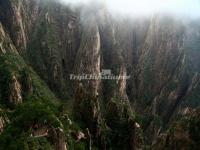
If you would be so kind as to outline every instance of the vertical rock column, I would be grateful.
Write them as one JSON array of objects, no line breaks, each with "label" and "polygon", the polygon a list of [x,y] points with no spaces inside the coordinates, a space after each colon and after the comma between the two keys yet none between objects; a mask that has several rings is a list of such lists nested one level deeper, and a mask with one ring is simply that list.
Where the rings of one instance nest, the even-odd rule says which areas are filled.
[{"label": "vertical rock column", "polygon": [[[87,12],[88,11],[83,11],[82,14],[81,18],[82,34],[80,46],[76,56],[75,69],[75,74],[81,75],[84,74],[92,75],[96,75],[96,76],[100,74],[100,36],[98,26],[96,22],[96,19],[94,15]],[[93,135],[97,135],[97,126],[99,119],[99,111],[98,92],[100,84],[100,80],[96,79],[92,80],[83,80],[79,82],[82,82],[78,84],[77,92],[76,92],[74,104],[74,108],[79,108],[74,110],[76,114],[76,117],[82,120],[89,129]]]}]

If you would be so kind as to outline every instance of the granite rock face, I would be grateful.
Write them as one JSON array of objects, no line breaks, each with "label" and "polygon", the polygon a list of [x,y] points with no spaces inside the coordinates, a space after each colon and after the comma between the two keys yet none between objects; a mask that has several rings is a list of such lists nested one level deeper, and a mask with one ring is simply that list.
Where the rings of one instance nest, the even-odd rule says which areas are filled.
[{"label": "granite rock face", "polygon": [[[139,149],[145,147],[145,145],[160,144],[165,140],[165,144],[174,146],[173,140],[178,141],[182,139],[186,141],[185,145],[181,145],[184,141],[180,142],[180,148],[187,148],[187,142],[190,142],[188,133],[184,132],[182,136],[180,131],[169,133],[166,132],[177,118],[177,116],[185,117],[199,107],[200,103],[200,95],[199,91],[200,83],[199,73],[200,55],[199,35],[200,24],[199,20],[193,21],[186,21],[167,14],[156,14],[152,17],[137,18],[119,17],[117,20],[103,5],[92,3],[93,7],[85,6],[70,7],[69,5],[64,5],[54,0],[0,0],[0,54],[3,59],[2,64],[0,64],[0,73],[5,79],[0,79],[0,100],[15,105],[26,103],[25,99],[29,96],[36,93],[40,96],[41,93],[34,89],[37,84],[30,72],[25,70],[19,63],[15,67],[5,68],[12,63],[11,59],[3,58],[10,54],[20,57],[26,65],[34,70],[56,96],[63,101],[69,103],[76,120],[81,121],[83,127],[88,129],[94,144],[104,149],[117,146],[123,149]],[[119,76],[123,76],[130,75],[130,79],[104,80],[95,79],[89,80],[74,80],[70,79],[70,75],[101,75],[103,70],[108,70],[112,75]],[[55,142],[58,149],[65,149],[64,133],[54,131],[55,139],[59,138],[60,142]],[[125,142],[114,146],[114,143],[120,141]],[[8,69],[8,74],[4,74],[4,68]],[[0,131],[3,126],[3,120],[0,123]],[[119,132],[119,127],[125,132]],[[4,88],[8,88],[8,92],[5,92]]]}]

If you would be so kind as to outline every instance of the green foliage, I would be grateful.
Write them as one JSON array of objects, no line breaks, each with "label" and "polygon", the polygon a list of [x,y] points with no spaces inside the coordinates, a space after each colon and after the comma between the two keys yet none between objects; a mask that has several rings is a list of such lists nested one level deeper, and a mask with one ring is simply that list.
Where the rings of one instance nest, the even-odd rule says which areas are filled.
[{"label": "green foliage", "polygon": [[156,126],[161,127],[162,127],[163,124],[162,119],[159,115],[155,115],[153,121]]},{"label": "green foliage", "polygon": [[[5,130],[0,137],[0,147],[3,149],[28,149],[25,147],[30,147],[29,144],[30,135],[32,130],[32,128],[31,128],[35,123],[43,125],[48,125],[57,128],[59,127],[62,128],[62,123],[57,119],[59,118],[55,115],[59,113],[57,111],[56,113],[56,108],[54,108],[50,105],[41,102],[33,101],[29,101],[23,104],[18,105],[18,107],[13,111],[9,113],[8,114],[10,121]],[[37,149],[41,149],[38,147],[42,147],[45,149],[50,146],[50,143],[45,140],[47,139],[43,139],[43,142],[35,140],[32,140],[31,145]]]},{"label": "green foliage", "polygon": [[102,83],[103,81],[103,86],[104,86],[102,90],[103,90],[103,94],[105,101],[105,103],[110,100],[110,97],[114,96],[115,91],[117,86],[116,82],[113,80],[103,80]]},{"label": "green foliage", "polygon": [[41,137],[37,139],[31,138],[29,138],[28,141],[27,149],[30,149],[28,148],[29,146],[31,150],[54,150],[54,146],[49,142],[47,138]]},{"label": "green foliage", "polygon": [[177,84],[175,82],[171,81],[167,86],[167,90],[168,89],[171,91],[173,91],[177,89]]},{"label": "green foliage", "polygon": [[1,111],[1,115],[7,116],[10,121],[4,130],[4,132],[0,136],[0,150],[13,150],[44,149],[53,149],[51,143],[46,138],[32,139],[30,137],[32,126],[35,123],[43,125],[46,124],[58,128],[58,127],[62,128],[62,124],[58,118],[60,114],[58,110],[59,106],[57,100],[54,95],[47,86],[37,75],[31,68],[27,66],[23,59],[19,55],[13,54],[8,53],[6,54],[0,54],[0,77],[1,75],[0,82],[0,103],[9,106],[11,105],[8,102],[9,95],[10,89],[9,85],[11,81],[12,76],[14,75],[20,83],[22,88],[23,94],[23,103],[14,106],[12,111],[5,111],[5,108]]},{"label": "green foliage", "polygon": [[24,130],[29,129],[29,128],[34,122],[35,121],[40,124],[44,124],[46,122],[56,128],[60,127],[61,129],[62,127],[62,125],[56,116],[58,113],[54,107],[45,103],[39,102],[28,101],[28,102],[19,105],[16,109],[11,115],[11,118],[15,118],[13,119],[13,123],[17,126],[20,127]]},{"label": "green foliage", "polygon": [[153,82],[154,76],[153,78],[153,73],[154,73],[152,69],[153,69],[154,61],[155,56],[150,52],[149,52],[147,56],[145,58],[146,61],[144,63],[144,75],[143,73],[144,80],[144,84],[147,85],[151,84]]},{"label": "green foliage", "polygon": [[186,100],[184,103],[184,105],[189,106],[187,107],[197,108],[195,107],[200,106],[200,91],[199,93],[200,89],[200,85],[198,84],[196,88],[193,89],[189,95],[185,98]]},{"label": "green foliage", "polygon": [[[23,99],[26,101],[28,99],[44,101],[48,102],[49,100],[54,102],[56,105],[56,99],[54,95],[49,89],[47,86],[37,75],[31,68],[27,66],[23,59],[19,56],[14,54],[11,54],[7,53],[9,54],[4,54],[0,55],[0,77],[1,75],[0,82],[0,103],[5,103],[3,104],[9,105],[8,101],[10,89],[9,85],[11,81],[12,76],[14,75],[19,81],[22,87],[23,95],[24,95]],[[27,85],[28,85],[32,86],[30,88],[32,89],[27,89]]]},{"label": "green foliage", "polygon": [[135,114],[135,118],[136,122],[137,122],[143,127],[141,128],[145,128],[148,124],[149,122],[152,118],[152,116],[148,114],[143,115]]},{"label": "green foliage", "polygon": [[190,119],[189,130],[190,135],[192,139],[193,141],[194,139],[195,145],[200,145],[200,133],[199,135],[200,131],[200,112],[198,112],[199,110],[196,112],[196,115]]},{"label": "green foliage", "polygon": [[19,72],[21,71],[25,64],[24,63],[22,60],[23,59],[18,59],[18,57],[14,55],[10,54],[6,54],[6,55],[1,54],[0,57],[0,89],[0,103],[5,102],[9,95],[9,84],[11,80],[12,76],[12,75],[19,76]]},{"label": "green foliage", "polygon": [[129,131],[129,119],[132,118],[131,113],[129,110],[129,106],[127,105],[125,101],[123,102],[118,99],[113,99],[108,103],[107,107],[106,122],[110,130],[107,129],[107,136],[106,140],[108,147],[111,147],[115,149],[128,149],[128,147],[127,143],[129,143],[130,134]]}]

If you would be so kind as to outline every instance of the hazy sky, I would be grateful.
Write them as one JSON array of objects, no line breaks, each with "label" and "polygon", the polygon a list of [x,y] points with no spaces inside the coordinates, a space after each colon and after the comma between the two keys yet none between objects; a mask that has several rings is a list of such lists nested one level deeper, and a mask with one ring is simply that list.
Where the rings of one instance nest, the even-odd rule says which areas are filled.
[{"label": "hazy sky", "polygon": [[168,12],[177,14],[182,15],[186,15],[195,17],[199,17],[200,15],[200,0],[59,0],[66,3],[77,4],[83,3],[88,4],[92,1],[96,1],[104,3],[107,5],[108,9],[112,11],[113,12],[128,14],[147,14],[159,11],[164,12]]}]

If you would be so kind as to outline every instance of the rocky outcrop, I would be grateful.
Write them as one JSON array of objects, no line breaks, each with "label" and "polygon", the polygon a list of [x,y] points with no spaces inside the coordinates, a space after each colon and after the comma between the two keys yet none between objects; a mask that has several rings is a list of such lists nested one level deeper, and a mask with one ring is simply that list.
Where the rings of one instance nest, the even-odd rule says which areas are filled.
[{"label": "rocky outcrop", "polygon": [[185,117],[171,125],[170,129],[167,133],[159,135],[157,142],[153,145],[153,149],[158,150],[167,148],[172,149],[198,149],[199,139],[198,132],[199,134],[199,110],[195,110],[188,115],[184,116]]},{"label": "rocky outcrop", "polygon": [[[136,94],[136,97],[143,99],[144,103],[150,103],[153,99],[162,89],[168,82],[173,76],[176,69],[180,66],[183,59],[183,27],[175,20],[168,16],[164,17],[156,16],[152,20],[147,35],[146,40],[141,51],[142,53],[140,57],[140,60],[138,64],[140,72],[138,78],[142,80],[138,84],[138,90]],[[166,20],[170,20],[170,25],[167,24]]]},{"label": "rocky outcrop", "polygon": [[1,7],[0,15],[2,24],[6,27],[6,30],[8,30],[10,35],[10,37],[12,40],[19,53],[24,53],[27,47],[27,46],[29,39],[29,35],[32,34],[32,28],[35,24],[35,21],[38,15],[39,11],[39,3],[41,3],[41,1],[39,0],[29,1],[23,0],[9,1],[5,1],[1,0],[0,3],[1,4],[0,9]]},{"label": "rocky outcrop", "polygon": [[0,136],[2,134],[6,127],[9,122],[8,118],[5,112],[5,110],[0,108]]},{"label": "rocky outcrop", "polygon": [[1,53],[5,54],[6,52],[10,52],[17,53],[17,51],[11,40],[9,36],[5,31],[0,21],[0,55]]},{"label": "rocky outcrop", "polygon": [[5,126],[6,122],[5,123],[5,118],[1,116],[0,119],[0,135],[4,130]]},{"label": "rocky outcrop", "polygon": [[21,85],[15,75],[14,74],[11,78],[10,84],[9,87],[10,94],[9,95],[9,103],[12,104],[17,104],[22,103],[23,99],[22,98],[22,89]]},{"label": "rocky outcrop", "polygon": [[65,141],[65,137],[64,132],[61,128],[57,128],[41,125],[36,124],[35,123],[34,128],[33,132],[32,132],[30,137],[36,139],[44,137],[50,138],[51,139],[54,146],[55,150],[67,150],[67,145]]},{"label": "rocky outcrop", "polygon": [[67,150],[66,142],[65,141],[65,137],[62,129],[56,129],[52,128],[49,132],[50,135],[50,139],[51,137],[55,146],[55,150]]},{"label": "rocky outcrop", "polygon": [[81,121],[88,127],[90,131],[93,135],[94,136],[98,136],[98,127],[100,119],[101,119],[100,110],[99,104],[98,97],[91,95],[90,91],[89,93],[85,90],[82,84],[79,84],[75,94],[74,107],[73,112],[74,110],[75,117],[76,119]]},{"label": "rocky outcrop", "polygon": [[[167,128],[176,119],[177,115],[186,116],[199,105],[199,82],[198,67],[200,63],[199,58],[199,22],[193,22],[187,26],[180,20],[169,15],[156,14],[151,18],[133,18],[119,17],[116,20],[104,7],[93,4],[92,8],[84,5],[73,8],[63,5],[53,0],[44,1],[40,0],[21,0],[10,1],[0,0],[0,52],[3,58],[6,55],[8,58],[2,60],[0,73],[5,78],[0,78],[1,83],[0,92],[1,101],[6,100],[13,104],[22,103],[25,98],[35,93],[41,97],[40,86],[35,86],[39,83],[33,76],[29,76],[30,73],[21,68],[25,63],[16,62],[17,65],[12,66],[12,61],[7,59],[10,57],[15,62],[15,57],[7,56],[7,53],[13,53],[19,56],[18,52],[49,86],[54,93],[60,98],[71,101],[74,99],[73,109],[76,119],[85,125],[83,126],[88,128],[92,138],[98,141],[100,137],[103,147],[110,146],[106,140],[109,136],[113,145],[118,142],[120,148],[126,149],[127,144],[129,149],[138,149],[142,147],[142,141],[137,135],[140,129],[144,131],[145,143],[151,144],[157,142],[157,136],[164,136],[167,144],[169,140],[180,140],[182,136],[185,142],[189,138],[187,133],[181,134],[182,130],[175,132],[173,136],[162,134],[163,130]],[[101,79],[74,81],[70,80],[70,74],[79,75],[87,74],[90,75],[99,75],[104,68],[110,70],[111,74],[122,76],[130,75],[132,77],[128,80],[123,79],[117,80],[99,80]],[[59,149],[65,149],[64,138],[63,132],[55,130],[53,133],[55,145]],[[136,120],[132,118],[133,112],[142,116],[141,127],[137,128]],[[107,134],[103,134],[104,130],[101,125],[105,127]],[[118,130],[122,128],[125,133]],[[37,93],[35,87],[39,88]],[[9,89],[7,93],[4,89]]]},{"label": "rocky outcrop", "polygon": [[[101,43],[100,42],[100,35],[98,27],[95,16],[91,15],[89,15],[89,12],[85,12],[81,15],[86,16],[86,14],[88,14],[87,18],[82,18],[82,26],[81,24],[82,30],[82,34],[80,46],[76,56],[75,66],[76,74],[81,75],[85,74],[97,76],[100,75],[100,61],[101,57],[100,50]],[[97,96],[99,92],[100,79],[94,80],[96,79],[93,80],[89,80],[85,81],[88,82],[83,85],[87,90],[90,90],[91,94],[95,96]]]},{"label": "rocky outcrop", "polygon": [[129,122],[129,132],[130,136],[129,145],[130,146],[129,149],[132,150],[142,149],[143,143],[143,139],[141,131],[140,126],[138,123],[133,120],[130,119]]},{"label": "rocky outcrop", "polygon": [[27,48],[26,47],[27,41],[27,39],[25,31],[25,27],[24,23],[25,23],[23,19],[22,14],[27,14],[23,12],[23,1],[16,1],[15,3],[11,3],[11,6],[13,14],[13,23],[14,21],[13,28],[17,29],[16,30],[15,32],[13,29],[14,34],[14,38],[16,43],[15,43],[18,49],[24,48],[23,49]]}]

